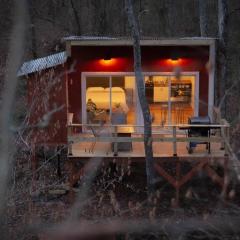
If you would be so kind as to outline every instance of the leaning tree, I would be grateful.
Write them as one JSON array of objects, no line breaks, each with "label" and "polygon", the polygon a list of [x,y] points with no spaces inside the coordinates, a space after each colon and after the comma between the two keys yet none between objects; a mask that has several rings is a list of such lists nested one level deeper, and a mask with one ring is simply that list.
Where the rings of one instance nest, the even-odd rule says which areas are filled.
[{"label": "leaning tree", "polygon": [[139,22],[135,16],[133,8],[132,0],[125,0],[126,9],[130,28],[133,41],[134,63],[134,67],[138,96],[139,100],[142,111],[144,122],[144,144],[146,160],[146,170],[148,190],[150,192],[153,190],[155,174],[154,167],[153,153],[152,142],[152,118],[147,100],[145,94],[145,88],[144,77],[142,72],[141,63],[141,56],[140,35]]}]

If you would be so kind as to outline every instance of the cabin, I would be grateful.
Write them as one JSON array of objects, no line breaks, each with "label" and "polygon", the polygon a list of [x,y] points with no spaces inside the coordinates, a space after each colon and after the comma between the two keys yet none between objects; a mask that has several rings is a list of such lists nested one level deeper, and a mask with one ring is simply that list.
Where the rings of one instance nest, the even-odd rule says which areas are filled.
[{"label": "cabin", "polygon": [[[23,63],[18,73],[19,77],[26,79],[27,83],[29,110],[29,123],[32,127],[30,138],[34,149],[40,146],[66,146],[68,150],[68,161],[74,165],[75,160],[85,162],[94,157],[101,157],[108,161],[114,158],[118,160],[129,159],[136,161],[143,162],[145,158],[143,142],[143,117],[138,97],[137,84],[134,71],[133,41],[125,37],[99,37],[71,36],[63,39],[66,47],[65,51]],[[217,88],[215,76],[215,39],[209,38],[180,38],[176,39],[142,38],[140,42],[141,47],[142,67],[145,85],[145,95],[148,102],[152,118],[153,150],[157,172],[169,182],[179,193],[180,187],[186,183],[198,171],[205,169],[209,176],[224,189],[224,179],[213,170],[210,165],[210,159],[221,163],[227,172],[226,163],[228,159],[225,141],[229,136],[229,124],[224,120],[219,118],[214,110],[214,96]],[[189,173],[183,176],[181,175],[179,165],[183,161],[189,161],[193,159],[197,162]],[[164,170],[163,161],[173,161],[176,165],[176,176],[172,176]],[[194,117],[204,117],[210,120],[204,123],[199,122],[193,125],[188,120]],[[206,134],[194,135],[192,129],[202,128]],[[70,178],[71,185],[82,172],[74,175],[74,169]]]}]

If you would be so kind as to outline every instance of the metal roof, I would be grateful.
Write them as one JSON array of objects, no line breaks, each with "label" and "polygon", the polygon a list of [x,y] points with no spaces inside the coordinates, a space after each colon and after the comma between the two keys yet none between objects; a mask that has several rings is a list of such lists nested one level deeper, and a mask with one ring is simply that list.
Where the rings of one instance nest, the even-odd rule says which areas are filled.
[{"label": "metal roof", "polygon": [[116,37],[100,36],[67,36],[69,37],[65,37],[61,40],[66,41],[72,41],[77,40],[75,41],[81,40],[85,41],[88,40],[86,41],[97,40],[116,40],[124,38],[122,37]]},{"label": "metal roof", "polygon": [[65,52],[61,52],[44,57],[25,62],[23,64],[19,70],[17,74],[17,76],[21,76],[25,75],[38,71],[52,67],[62,64],[66,62],[67,58],[66,52],[64,51]]},{"label": "metal roof", "polygon": [[[116,37],[104,36],[70,36],[62,38],[63,41],[93,41],[100,40],[98,41],[105,40],[113,41],[116,40],[129,40],[133,39],[129,36],[120,36]],[[213,39],[215,38],[207,37],[192,37],[174,38],[169,38],[157,37],[141,36],[140,40],[175,40],[179,39],[180,40],[208,40]]]},{"label": "metal roof", "polygon": [[[71,46],[131,46],[133,45],[133,41],[131,37],[127,36],[119,36],[115,37],[107,36],[70,36],[63,38],[62,41],[66,42],[66,48],[68,56],[71,56]],[[207,46],[214,45],[215,41],[215,38],[197,37],[172,38],[152,37],[148,37],[142,36],[140,39],[140,45],[143,46]]]}]

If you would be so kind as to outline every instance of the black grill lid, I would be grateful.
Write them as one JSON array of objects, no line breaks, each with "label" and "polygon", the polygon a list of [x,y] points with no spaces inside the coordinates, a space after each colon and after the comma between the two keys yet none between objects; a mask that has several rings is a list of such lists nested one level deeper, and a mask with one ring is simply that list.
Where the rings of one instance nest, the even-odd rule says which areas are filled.
[{"label": "black grill lid", "polygon": [[192,124],[210,124],[211,122],[211,121],[209,117],[210,116],[202,116],[198,117],[193,117],[189,118],[189,123]]}]

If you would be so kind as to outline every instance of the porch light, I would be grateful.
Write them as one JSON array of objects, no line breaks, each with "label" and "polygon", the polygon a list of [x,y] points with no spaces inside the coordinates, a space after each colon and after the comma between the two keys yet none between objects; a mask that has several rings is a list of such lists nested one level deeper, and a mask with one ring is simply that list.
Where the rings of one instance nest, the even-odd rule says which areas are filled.
[{"label": "porch light", "polygon": [[112,59],[109,53],[108,53],[104,56],[103,60],[106,61],[110,61]]},{"label": "porch light", "polygon": [[176,61],[179,60],[179,57],[175,56],[172,56],[171,59],[172,61]]},{"label": "porch light", "polygon": [[110,59],[106,58],[102,58],[104,59],[100,59],[99,61],[101,65],[106,65],[104,66],[113,65],[116,61],[116,59],[114,58],[108,58]]},{"label": "porch light", "polygon": [[176,65],[180,63],[181,61],[181,59],[176,57],[177,58],[173,58],[167,59],[167,62],[172,65]]},{"label": "porch light", "polygon": [[170,53],[169,57],[168,62],[169,63],[173,65],[175,65],[179,63],[180,62],[180,58],[181,54],[178,50],[174,50],[176,51]]}]

